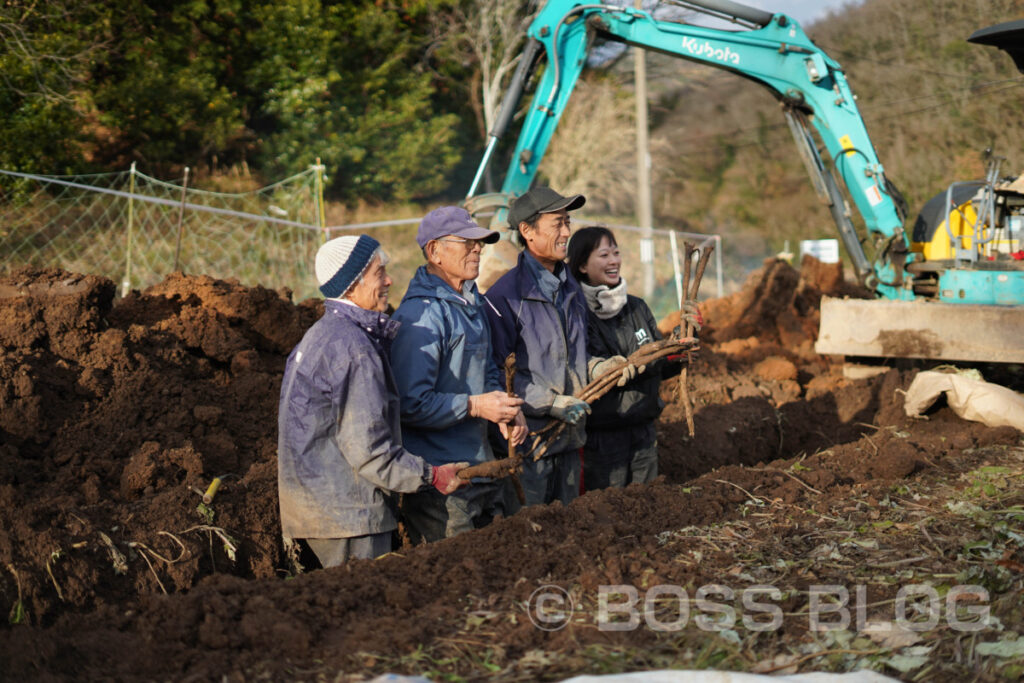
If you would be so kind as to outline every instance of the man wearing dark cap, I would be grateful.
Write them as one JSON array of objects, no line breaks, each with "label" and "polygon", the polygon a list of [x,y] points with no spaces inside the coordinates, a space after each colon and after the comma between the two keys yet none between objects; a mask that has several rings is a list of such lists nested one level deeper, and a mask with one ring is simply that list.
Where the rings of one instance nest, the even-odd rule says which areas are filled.
[{"label": "man wearing dark cap", "polygon": [[[529,505],[559,500],[566,504],[579,495],[581,465],[579,451],[585,440],[585,417],[590,411],[589,404],[573,396],[588,382],[588,358],[586,350],[587,306],[579,284],[568,275],[564,262],[571,230],[569,212],[584,205],[586,199],[581,195],[563,196],[548,187],[539,186],[531,189],[511,203],[508,222],[524,248],[515,266],[498,280],[486,293],[496,362],[515,351],[517,364],[514,391],[525,399],[523,408],[530,432],[542,427],[553,417],[569,425],[538,462],[527,457],[520,479]],[[592,362],[595,376],[608,366]]]},{"label": "man wearing dark cap", "polygon": [[[420,223],[416,239],[427,261],[416,272],[393,318],[401,323],[391,349],[392,366],[400,394],[403,438],[406,446],[433,465],[441,466],[460,461],[478,464],[494,459],[487,437],[489,423],[497,424],[503,436],[519,444],[526,438],[525,420],[520,409],[523,400],[506,395],[503,375],[492,359],[491,335],[483,303],[475,283],[484,246],[498,241],[498,233],[478,226],[464,208],[447,206],[430,211]],[[447,497],[431,489],[403,496],[402,511],[412,541],[434,541],[489,524],[496,516],[508,516],[517,506],[509,495],[507,479],[476,481]]]},{"label": "man wearing dark cap", "polygon": [[287,359],[279,406],[278,484],[282,531],[288,555],[296,560],[302,543],[313,552],[323,567],[335,566],[351,558],[373,558],[390,551],[397,522],[392,492],[410,493],[432,486],[447,495],[463,484],[456,475],[466,462],[433,466],[403,447],[399,416],[399,400],[387,352],[398,325],[385,314],[391,280],[386,271],[387,259],[378,242],[367,235],[338,237],[323,244],[316,254],[315,273],[325,299],[323,316],[309,329]]}]

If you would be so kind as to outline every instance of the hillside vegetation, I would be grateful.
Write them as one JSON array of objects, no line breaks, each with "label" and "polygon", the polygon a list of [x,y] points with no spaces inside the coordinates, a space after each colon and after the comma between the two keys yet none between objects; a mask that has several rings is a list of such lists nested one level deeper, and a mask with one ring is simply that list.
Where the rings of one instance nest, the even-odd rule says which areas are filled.
[{"label": "hillside vegetation", "polygon": [[[179,178],[184,166],[192,167],[191,187],[228,191],[254,189],[322,162],[326,168],[327,225],[419,216],[438,204],[461,202],[485,145],[479,92],[484,68],[451,44],[470,33],[437,33],[451,12],[498,4],[458,0],[290,0],[247,3],[189,1],[159,8],[136,0],[111,0],[82,4],[59,0],[50,3],[10,2],[0,8],[0,30],[12,38],[0,44],[0,169],[48,174],[125,171],[131,162],[159,178]],[[985,148],[1005,157],[1004,174],[1024,172],[1024,117],[1020,105],[1024,79],[1003,51],[965,42],[976,29],[1024,16],[1024,0],[867,0],[844,8],[805,28],[814,41],[843,66],[887,175],[907,197],[911,221],[924,202],[953,181],[983,177]],[[836,237],[831,218],[810,185],[777,102],[766,89],[727,72],[662,55],[648,55],[655,227],[723,235],[727,290],[763,259],[806,238]],[[563,191],[587,194],[586,219],[635,224],[635,149],[632,57],[626,52],[611,64],[585,71],[542,164],[539,179]],[[490,180],[500,183],[514,129],[493,159]],[[394,242],[412,243],[413,226],[380,232]],[[674,298],[669,272],[659,277],[657,300]],[[627,246],[627,263],[637,263],[639,250]],[[536,6],[520,1],[523,17]]]},{"label": "hillside vegetation", "polygon": [[[809,36],[844,68],[880,160],[909,203],[911,222],[923,203],[953,181],[984,177],[983,151],[988,148],[1007,158],[1002,167],[1004,175],[1024,172],[1024,115],[1021,108],[1024,80],[1005,52],[965,41],[977,29],[1024,16],[1024,3],[1019,0],[936,0],[927,4],[910,0],[866,0],[806,27]],[[777,101],[764,88],[722,71],[656,56],[666,86],[657,104],[653,135],[663,143],[656,154],[654,181],[655,210],[660,222],[725,234],[735,257],[753,260],[782,248],[786,239],[794,249],[798,239],[836,237],[831,218],[810,185]]]}]

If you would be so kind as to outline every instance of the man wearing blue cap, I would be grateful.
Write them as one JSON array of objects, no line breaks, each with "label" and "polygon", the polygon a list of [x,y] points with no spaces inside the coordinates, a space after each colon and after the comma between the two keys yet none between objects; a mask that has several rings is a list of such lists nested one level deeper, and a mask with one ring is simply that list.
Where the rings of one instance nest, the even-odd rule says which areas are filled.
[{"label": "man wearing blue cap", "polygon": [[454,462],[435,467],[403,447],[397,390],[388,360],[388,349],[399,325],[384,314],[391,280],[386,271],[387,258],[377,241],[367,235],[338,237],[323,244],[316,255],[315,272],[325,299],[323,316],[306,333],[287,359],[279,406],[278,482],[282,530],[286,549],[294,558],[299,540],[313,552],[323,567],[335,566],[351,558],[374,558],[390,551],[397,519],[392,492],[410,493],[432,486],[445,495],[465,484],[456,475],[467,463]]},{"label": "man wearing blue cap", "polygon": [[[525,440],[525,420],[520,409],[523,400],[506,395],[503,374],[493,362],[489,325],[475,281],[479,273],[480,257],[485,244],[496,243],[499,233],[479,227],[464,208],[446,205],[427,214],[420,224],[416,238],[427,262],[417,270],[393,319],[401,323],[391,349],[391,361],[400,396],[403,438],[407,446],[435,467],[461,461],[477,464],[494,459],[488,440],[488,423],[496,424],[503,436],[518,444]],[[496,516],[507,516],[518,507],[509,495],[507,479],[477,481],[447,497],[429,489],[403,496],[402,513],[412,541],[434,541],[489,524]]]}]

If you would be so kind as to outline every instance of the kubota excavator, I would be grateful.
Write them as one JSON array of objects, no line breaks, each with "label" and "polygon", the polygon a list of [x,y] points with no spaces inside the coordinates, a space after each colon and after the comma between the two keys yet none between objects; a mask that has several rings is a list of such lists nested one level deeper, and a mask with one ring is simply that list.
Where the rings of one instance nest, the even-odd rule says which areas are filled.
[{"label": "kubota excavator", "polygon": [[[1024,189],[1002,185],[992,165],[987,180],[974,185],[955,183],[919,218],[910,235],[904,230],[905,202],[885,175],[840,65],[815,45],[792,18],[726,0],[678,0],[675,4],[705,15],[729,21],[738,28],[729,30],[655,18],[647,11],[623,5],[573,0],[547,0],[529,27],[527,41],[465,203],[476,216],[491,213],[494,228],[505,227],[509,201],[529,188],[592,47],[594,35],[724,69],[763,85],[777,97],[814,187],[828,205],[858,280],[877,296],[872,300],[823,298],[818,353],[872,357],[900,357],[995,362],[1024,362],[1024,261],[1012,258],[1020,249],[1019,229],[1024,228]],[[526,86],[544,58],[546,63],[524,118],[500,192],[477,195],[476,190],[496,146],[516,112]],[[1022,21],[976,31],[971,41],[1003,47],[1022,65],[1022,58],[1010,50],[1018,44]],[[840,182],[864,222],[863,234],[855,227]],[[814,126],[832,164],[825,162],[810,131]]]}]

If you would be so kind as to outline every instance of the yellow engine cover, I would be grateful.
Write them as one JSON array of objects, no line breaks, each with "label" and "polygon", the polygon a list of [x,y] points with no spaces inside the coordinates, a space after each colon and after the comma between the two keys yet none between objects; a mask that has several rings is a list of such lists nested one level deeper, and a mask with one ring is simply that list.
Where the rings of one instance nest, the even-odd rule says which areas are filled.
[{"label": "yellow engine cover", "polygon": [[951,211],[949,217],[950,230],[947,230],[946,221],[941,222],[929,242],[911,242],[911,251],[921,253],[925,260],[938,260],[955,258],[950,237],[950,232],[959,242],[959,248],[964,249],[970,248],[972,239],[974,235],[974,225],[977,221],[977,214],[972,202],[968,201],[958,207],[956,211]]}]

